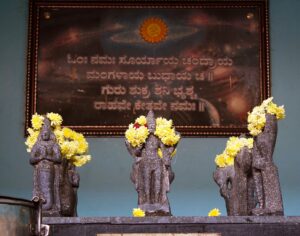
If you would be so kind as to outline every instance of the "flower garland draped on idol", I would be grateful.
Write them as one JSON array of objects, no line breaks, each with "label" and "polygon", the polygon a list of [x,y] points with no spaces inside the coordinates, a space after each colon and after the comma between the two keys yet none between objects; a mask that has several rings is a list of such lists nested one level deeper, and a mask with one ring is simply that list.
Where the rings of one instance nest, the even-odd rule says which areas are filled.
[{"label": "flower garland draped on idol", "polygon": [[228,166],[233,166],[234,164],[234,160],[238,153],[240,152],[242,148],[247,147],[248,149],[252,149],[253,147],[253,138],[249,138],[241,137],[242,138],[236,137],[230,137],[228,141],[227,142],[225,150],[220,154],[216,156],[215,161],[216,165],[221,168]]},{"label": "flower garland draped on idol", "polygon": [[[132,147],[139,147],[145,143],[149,135],[149,131],[147,125],[147,121],[146,117],[142,115],[135,120],[134,124],[131,123],[125,133],[126,140],[130,143]],[[162,142],[164,144],[171,147],[176,146],[180,139],[180,135],[176,132],[174,127],[173,126],[173,122],[174,121],[165,119],[165,118],[160,117],[156,119],[156,126],[155,133],[154,133]],[[158,150],[158,154],[162,159],[162,152],[160,148]],[[171,157],[175,156],[176,152],[175,148],[171,155]]]},{"label": "flower garland draped on idol", "polygon": [[285,110],[283,105],[279,106],[272,102],[274,97],[270,97],[262,102],[263,103],[259,106],[254,107],[251,113],[248,113],[248,129],[249,131],[252,136],[256,136],[260,134],[263,130],[265,126],[267,121],[266,116],[267,114],[275,116],[277,120],[280,120],[285,118]]},{"label": "flower garland draped on idol", "polygon": [[134,123],[130,124],[125,133],[125,141],[128,151],[134,158],[133,169],[131,175],[131,179],[135,186],[138,193],[138,208],[148,216],[152,215],[156,216],[161,215],[172,215],[167,197],[167,193],[169,190],[169,186],[174,178],[174,174],[171,168],[171,159],[176,153],[176,147],[180,139],[180,134],[176,132],[172,121],[161,117],[155,119],[153,111],[149,111],[147,117],[141,116],[136,119]]},{"label": "flower garland draped on idol", "polygon": [[252,215],[282,215],[284,214],[281,190],[279,178],[278,169],[273,160],[273,154],[276,143],[278,128],[277,121],[285,118],[285,110],[283,105],[279,106],[273,102],[273,97],[270,97],[262,102],[261,106],[256,106],[248,115],[248,129],[250,134],[254,136],[254,145],[252,155],[252,169],[255,186],[255,193],[258,202],[257,207],[252,209]]},{"label": "flower garland draped on idol", "polygon": [[[27,148],[27,152],[31,153],[30,163],[35,166],[34,179],[34,190],[33,195],[43,199],[47,202],[53,202],[52,207],[45,205],[43,213],[46,216],[77,216],[77,189],[79,186],[79,175],[76,171],[76,168],[84,165],[91,160],[91,156],[88,153],[88,144],[83,135],[72,130],[66,127],[61,127],[63,119],[58,113],[48,113],[45,115],[33,114],[31,121],[32,127],[27,130],[29,134],[25,142]],[[53,157],[53,151],[49,149],[49,140],[58,147]]]},{"label": "flower garland draped on idol", "polygon": [[[86,140],[83,135],[72,130],[66,127],[63,128],[61,127],[63,119],[59,114],[55,113],[47,113],[46,118],[50,120],[52,128],[61,150],[62,156],[76,166],[80,167],[84,165],[91,160],[91,156],[87,154],[88,152],[88,144]],[[43,116],[36,113],[32,117],[31,121],[32,127],[27,130],[29,134],[25,143],[27,147],[27,152],[30,152],[33,146],[36,142],[39,134],[41,130],[45,117]]]},{"label": "flower garland draped on idol", "polygon": [[241,135],[240,138],[234,137],[229,138],[225,149],[223,153],[216,156],[215,161],[217,168],[214,174],[214,179],[220,188],[220,194],[225,200],[228,215],[283,215],[282,199],[277,168],[273,162],[272,156],[275,145],[277,133],[277,120],[283,119],[285,116],[284,106],[279,106],[273,103],[273,98],[271,97],[262,102],[261,105],[254,107],[252,111],[248,113],[248,129],[253,138],[246,138],[245,135]]},{"label": "flower garland draped on idol", "polygon": [[216,156],[215,161],[217,168],[214,173],[214,178],[215,182],[219,185],[220,189],[220,194],[225,200],[226,207],[228,216],[236,216],[249,215],[250,208],[255,206],[252,206],[253,196],[251,196],[251,191],[253,194],[253,185],[251,181],[251,176],[250,172],[251,166],[251,153],[253,146],[253,138],[246,138],[243,134],[239,137],[230,137],[227,142],[225,150],[220,154]]}]

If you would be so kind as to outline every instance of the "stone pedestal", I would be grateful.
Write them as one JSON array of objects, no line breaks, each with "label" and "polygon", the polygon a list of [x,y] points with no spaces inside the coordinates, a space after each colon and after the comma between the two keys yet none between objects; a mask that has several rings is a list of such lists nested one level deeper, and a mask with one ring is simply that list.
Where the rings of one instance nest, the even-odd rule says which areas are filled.
[{"label": "stone pedestal", "polygon": [[104,233],[117,235],[127,233],[144,235],[147,233],[158,233],[162,234],[179,233],[213,233],[225,236],[292,236],[299,235],[300,229],[300,217],[266,216],[258,216],[228,217],[219,217],[146,217],[142,218],[124,217],[53,217],[43,218],[43,224],[50,224],[50,235],[55,236],[63,236],[67,235],[78,236],[93,236]]}]

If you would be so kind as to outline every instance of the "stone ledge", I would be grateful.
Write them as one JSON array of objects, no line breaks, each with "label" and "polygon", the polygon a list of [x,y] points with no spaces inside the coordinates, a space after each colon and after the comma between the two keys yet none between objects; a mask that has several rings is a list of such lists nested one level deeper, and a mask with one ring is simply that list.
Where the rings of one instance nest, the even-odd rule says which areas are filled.
[{"label": "stone ledge", "polygon": [[300,224],[300,216],[237,216],[201,217],[178,217],[173,216],[169,217],[139,217],[141,218],[133,217],[43,217],[43,224],[53,224],[57,225],[62,224],[104,224],[148,224],[251,224],[264,223],[273,224],[296,223]]},{"label": "stone ledge", "polygon": [[295,236],[300,235],[300,217],[296,216],[282,217],[284,216],[263,216],[259,217],[255,216],[233,217],[228,217],[225,216],[221,217],[146,217],[142,218],[126,217],[47,217],[43,218],[43,224],[50,224],[50,235],[55,236],[67,236],[65,235],[79,236],[112,235],[110,234],[119,235],[127,234],[144,235],[147,233],[163,235],[164,234],[170,235],[171,234],[214,233],[223,236]]}]

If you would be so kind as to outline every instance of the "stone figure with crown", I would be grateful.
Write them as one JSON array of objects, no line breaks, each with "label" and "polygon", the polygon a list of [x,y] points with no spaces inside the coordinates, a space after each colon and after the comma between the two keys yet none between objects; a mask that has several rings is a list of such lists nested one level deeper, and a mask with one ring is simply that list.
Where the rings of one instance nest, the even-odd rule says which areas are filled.
[{"label": "stone figure with crown", "polygon": [[34,145],[31,151],[31,155],[30,162],[34,167],[34,180],[33,199],[41,199],[43,202],[42,207],[44,216],[60,216],[60,203],[58,195],[59,191],[59,168],[58,164],[62,161],[60,149],[53,132],[51,126],[49,119],[45,118],[42,128],[37,141]]},{"label": "stone figure with crown", "polygon": [[44,115],[34,114],[31,120],[32,128],[28,128],[29,135],[26,140],[27,151],[31,154],[30,162],[34,167],[34,180],[33,201],[42,201],[43,216],[66,216],[68,217],[77,216],[77,190],[79,186],[80,178],[79,174],[76,169],[90,161],[91,157],[87,155],[88,149],[88,144],[83,135],[72,130],[66,127],[61,128],[62,122],[62,118],[59,114],[50,112]]},{"label": "stone figure with crown", "polygon": [[147,117],[143,116],[138,117],[134,124],[130,124],[128,129],[125,134],[126,138],[125,142],[129,153],[134,157],[134,162],[131,177],[132,182],[133,182],[138,193],[138,207],[144,211],[147,216],[166,216],[171,215],[170,207],[167,195],[169,191],[170,185],[174,178],[174,174],[171,168],[171,160],[175,152],[178,141],[179,143],[180,136],[172,126],[172,120],[167,120],[163,118],[155,118],[153,111],[149,111]]},{"label": "stone figure with crown", "polygon": [[279,106],[273,102],[273,97],[270,97],[262,102],[262,104],[253,108],[251,112],[248,116],[248,129],[250,133],[254,138],[252,169],[255,186],[255,195],[257,196],[258,206],[252,210],[252,215],[283,215],[284,213],[281,190],[279,178],[278,169],[273,160],[273,153],[275,148],[277,133],[277,121],[283,119],[285,116],[284,106]]}]

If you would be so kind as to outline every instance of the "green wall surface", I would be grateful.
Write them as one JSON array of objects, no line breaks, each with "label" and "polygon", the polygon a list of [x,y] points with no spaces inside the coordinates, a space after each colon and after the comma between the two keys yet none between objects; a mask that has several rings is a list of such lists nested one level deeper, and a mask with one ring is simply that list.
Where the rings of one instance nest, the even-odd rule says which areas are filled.
[{"label": "green wall surface", "polygon": [[[0,194],[29,199],[31,198],[33,168],[29,163],[29,156],[24,145],[25,139],[23,135],[24,125],[26,64],[28,9],[28,0],[1,0],[0,6],[0,104]],[[287,118],[279,123],[279,130],[276,148],[274,154],[274,160],[278,165],[286,215],[300,215],[300,158],[299,151],[300,141],[299,137],[300,131],[299,121],[300,113],[300,70],[299,55],[300,29],[298,25],[300,21],[300,0],[270,0],[271,71],[272,85],[272,94],[278,104],[285,104]],[[129,179],[132,161],[126,149],[122,138],[89,138],[90,151],[93,158],[91,162],[79,170],[81,176],[78,211],[80,216],[131,216],[131,211],[137,204],[137,195],[133,185]],[[223,151],[227,138],[183,138],[179,145],[177,156],[172,164],[176,176],[169,194],[173,215],[178,216],[197,216],[206,215],[210,209],[217,207],[226,216],[224,200],[219,196],[219,190],[212,177],[212,173],[215,168],[214,159],[215,155]]]}]

